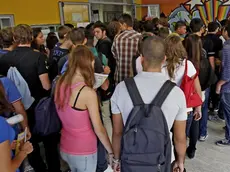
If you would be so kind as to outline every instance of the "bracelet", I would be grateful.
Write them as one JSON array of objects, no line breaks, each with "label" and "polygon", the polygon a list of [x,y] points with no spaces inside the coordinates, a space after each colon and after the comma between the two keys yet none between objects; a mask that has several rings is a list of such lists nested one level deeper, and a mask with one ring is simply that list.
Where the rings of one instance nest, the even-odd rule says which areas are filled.
[{"label": "bracelet", "polygon": [[113,158],[112,162],[113,160],[113,163],[117,164],[121,162],[119,161],[121,160]]}]

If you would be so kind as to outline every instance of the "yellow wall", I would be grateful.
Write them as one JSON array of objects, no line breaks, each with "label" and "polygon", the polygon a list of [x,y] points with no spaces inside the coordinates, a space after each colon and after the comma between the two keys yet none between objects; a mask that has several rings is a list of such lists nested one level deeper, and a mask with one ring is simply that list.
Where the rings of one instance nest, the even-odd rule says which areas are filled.
[{"label": "yellow wall", "polygon": [[[35,25],[44,24],[59,24],[60,22],[60,18],[58,2],[61,0],[0,0],[1,1],[0,10],[0,14],[13,14],[14,16],[15,21],[15,25],[23,23],[30,24],[28,25],[37,24]],[[62,0],[60,1],[67,2],[88,2],[88,0]],[[135,0],[136,5],[137,4],[141,4],[142,0]],[[86,20],[86,17],[83,18]],[[139,9],[138,12],[140,13]]]},{"label": "yellow wall", "polygon": [[[21,23],[32,24],[56,24],[60,23],[59,7],[58,4],[59,0],[1,0],[0,10],[0,14],[14,14],[15,22],[16,25]],[[61,1],[76,2],[88,2],[88,0],[63,0]]]}]

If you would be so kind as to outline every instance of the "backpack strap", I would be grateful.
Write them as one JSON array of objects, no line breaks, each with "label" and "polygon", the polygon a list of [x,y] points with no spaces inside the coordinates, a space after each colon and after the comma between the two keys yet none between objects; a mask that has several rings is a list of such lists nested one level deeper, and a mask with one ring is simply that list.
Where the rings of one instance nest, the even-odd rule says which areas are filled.
[{"label": "backpack strap", "polygon": [[169,80],[167,80],[163,85],[160,90],[155,97],[151,104],[152,104],[156,106],[161,107],[167,97],[171,91],[176,85],[175,83],[174,83]]},{"label": "backpack strap", "polygon": [[139,92],[135,82],[134,79],[135,78],[128,78],[124,80],[126,86],[129,94],[130,96],[134,106],[143,105],[144,103]]}]

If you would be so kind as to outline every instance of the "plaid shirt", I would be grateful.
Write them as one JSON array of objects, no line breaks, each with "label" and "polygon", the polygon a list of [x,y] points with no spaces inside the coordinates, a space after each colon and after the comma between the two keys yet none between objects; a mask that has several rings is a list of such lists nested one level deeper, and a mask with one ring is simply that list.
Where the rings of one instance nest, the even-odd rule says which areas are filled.
[{"label": "plaid shirt", "polygon": [[115,38],[112,48],[112,52],[114,57],[116,60],[115,80],[116,84],[117,84],[122,81],[126,78],[131,77],[133,76],[132,67],[132,61],[133,57],[137,55],[138,47],[138,43],[141,36],[142,35],[133,30],[126,30]]}]

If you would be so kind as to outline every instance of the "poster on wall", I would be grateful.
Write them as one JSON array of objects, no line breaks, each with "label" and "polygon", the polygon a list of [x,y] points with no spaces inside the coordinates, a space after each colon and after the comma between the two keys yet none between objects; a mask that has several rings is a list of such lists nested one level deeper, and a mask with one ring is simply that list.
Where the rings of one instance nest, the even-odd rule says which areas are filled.
[{"label": "poster on wall", "polygon": [[190,23],[193,18],[201,18],[204,23],[206,26],[211,22],[215,21],[219,22],[223,20],[228,18],[230,13],[230,0],[189,0],[185,1],[173,10],[172,11],[169,16],[169,23],[171,27],[172,31],[173,30],[176,22],[182,20],[180,21],[185,21],[186,23]]}]

